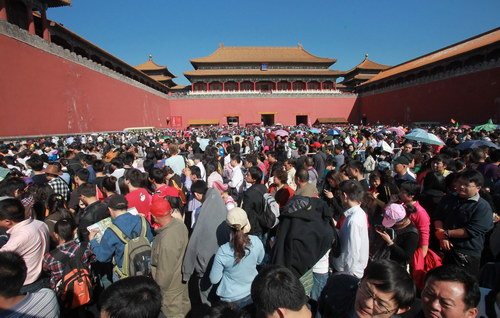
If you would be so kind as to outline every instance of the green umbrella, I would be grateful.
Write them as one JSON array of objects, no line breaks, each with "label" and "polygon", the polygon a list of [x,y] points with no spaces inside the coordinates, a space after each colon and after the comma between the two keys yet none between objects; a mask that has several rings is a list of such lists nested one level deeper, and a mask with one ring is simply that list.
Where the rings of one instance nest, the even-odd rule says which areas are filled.
[{"label": "green umbrella", "polygon": [[474,129],[474,131],[478,132],[482,130],[488,131],[486,132],[492,131],[497,129],[498,125],[494,124],[493,123],[491,119],[489,119],[489,120],[486,124],[477,126]]}]

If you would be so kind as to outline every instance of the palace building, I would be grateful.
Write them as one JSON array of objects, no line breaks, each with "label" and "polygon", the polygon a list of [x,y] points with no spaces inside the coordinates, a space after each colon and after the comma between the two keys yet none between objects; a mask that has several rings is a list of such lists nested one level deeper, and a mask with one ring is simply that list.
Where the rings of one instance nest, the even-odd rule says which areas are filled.
[{"label": "palace building", "polygon": [[347,87],[345,88],[353,89],[360,84],[365,82],[371,79],[376,76],[380,72],[390,68],[391,66],[384,65],[376,63],[368,59],[368,54],[365,54],[365,59],[359,64],[350,70],[345,72],[344,79],[341,83]]},{"label": "palace building", "polygon": [[188,86],[176,85],[173,74],[164,66],[156,64],[152,58],[140,65],[134,67],[56,22],[47,19],[47,9],[71,4],[69,0],[0,0],[0,99],[2,106],[0,121],[0,137],[87,133],[122,130],[126,127],[186,128],[191,126],[224,125],[269,125],[280,123],[284,125],[350,123],[408,124],[418,122],[448,122],[452,117],[461,123],[474,124],[486,122],[490,118],[500,123],[500,27],[392,67],[373,62],[366,56],[362,62],[348,71],[331,70],[337,59],[313,56],[300,45],[296,47],[226,47],[222,45],[210,56],[189,60],[195,69],[183,73],[192,84]]},{"label": "palace building", "polygon": [[171,88],[177,85],[172,79],[177,77],[171,73],[166,66],[161,66],[157,64],[153,61],[152,55],[149,55],[149,60],[139,65],[135,66],[135,68],[143,72],[155,80],[163,84],[169,88]]},{"label": "palace building", "polygon": [[222,45],[213,53],[209,56],[189,60],[196,70],[183,73],[192,82],[192,92],[225,91],[259,91],[263,92],[280,91],[335,90],[337,78],[342,76],[344,72],[328,69],[335,63],[336,59],[317,57],[308,52],[300,44],[296,47],[227,47]]}]

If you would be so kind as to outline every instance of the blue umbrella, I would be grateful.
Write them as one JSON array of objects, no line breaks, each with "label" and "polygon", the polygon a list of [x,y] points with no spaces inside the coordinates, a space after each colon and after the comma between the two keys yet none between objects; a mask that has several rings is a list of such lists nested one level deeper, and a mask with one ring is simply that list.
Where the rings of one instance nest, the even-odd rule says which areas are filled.
[{"label": "blue umbrella", "polygon": [[309,132],[316,134],[319,134],[320,133],[320,129],[316,128],[311,128],[310,127]]},{"label": "blue umbrella", "polygon": [[496,144],[490,141],[482,140],[469,140],[471,141],[467,141],[460,144],[456,147],[457,149],[462,150],[472,148],[477,148],[482,146],[493,147],[497,149],[499,149],[500,147]]},{"label": "blue umbrella", "polygon": [[413,129],[412,132],[404,136],[406,139],[418,141],[424,143],[436,145],[445,145],[445,143],[438,137],[437,136],[422,129]]},{"label": "blue umbrella", "polygon": [[341,135],[340,131],[339,131],[336,129],[331,129],[327,131],[326,134],[332,136],[336,136]]},{"label": "blue umbrella", "polygon": [[217,139],[217,142],[224,142],[231,141],[232,139],[231,137],[225,136],[223,137],[221,137]]}]

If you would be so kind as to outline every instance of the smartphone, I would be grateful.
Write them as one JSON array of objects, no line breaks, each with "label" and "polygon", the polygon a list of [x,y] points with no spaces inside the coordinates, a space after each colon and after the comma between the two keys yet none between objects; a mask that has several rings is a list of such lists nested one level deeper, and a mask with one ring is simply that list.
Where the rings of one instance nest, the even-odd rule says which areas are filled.
[{"label": "smartphone", "polygon": [[395,238],[395,233],[394,229],[390,228],[386,228],[385,232],[390,236],[391,240],[394,240]]},{"label": "smartphone", "polygon": [[382,226],[384,225],[377,224],[376,226],[375,224],[375,229],[380,232],[386,232],[386,227]]}]

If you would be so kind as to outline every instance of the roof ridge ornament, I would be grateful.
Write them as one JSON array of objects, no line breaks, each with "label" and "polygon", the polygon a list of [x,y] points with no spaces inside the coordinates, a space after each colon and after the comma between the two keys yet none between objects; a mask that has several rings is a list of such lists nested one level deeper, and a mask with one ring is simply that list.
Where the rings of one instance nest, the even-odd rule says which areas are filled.
[{"label": "roof ridge ornament", "polygon": [[368,59],[368,53],[365,53],[365,59]]},{"label": "roof ridge ornament", "polygon": [[302,43],[298,43],[298,48],[303,49],[303,47]]},{"label": "roof ridge ornament", "polygon": [[224,47],[224,43],[219,43],[219,48],[223,48]]},{"label": "roof ridge ornament", "polygon": [[152,61],[152,54],[149,54],[149,61]]}]

